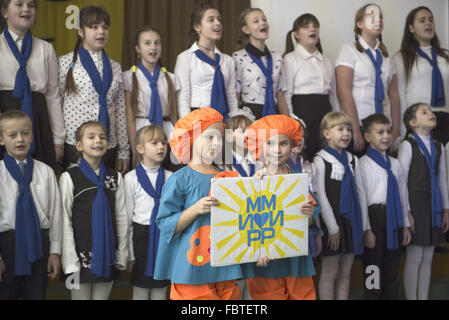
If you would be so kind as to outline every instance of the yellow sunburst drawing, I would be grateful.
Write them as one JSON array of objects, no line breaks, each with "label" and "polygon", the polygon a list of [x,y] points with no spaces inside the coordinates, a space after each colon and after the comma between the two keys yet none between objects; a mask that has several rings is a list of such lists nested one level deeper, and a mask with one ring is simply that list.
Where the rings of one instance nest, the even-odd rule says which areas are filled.
[{"label": "yellow sunburst drawing", "polygon": [[271,259],[277,259],[304,255],[308,255],[308,220],[306,216],[300,213],[300,207],[308,198],[308,174],[297,174],[281,176],[267,176],[262,179],[256,178],[233,178],[212,180],[212,196],[219,200],[220,206],[213,208],[211,214],[211,266],[223,266],[257,261],[263,256],[267,256]]}]

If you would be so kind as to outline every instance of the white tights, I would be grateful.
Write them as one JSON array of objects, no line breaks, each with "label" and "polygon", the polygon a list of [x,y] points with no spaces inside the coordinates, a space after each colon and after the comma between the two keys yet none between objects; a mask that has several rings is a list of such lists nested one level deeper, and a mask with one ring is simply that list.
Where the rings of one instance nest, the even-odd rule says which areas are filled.
[{"label": "white tights", "polygon": [[149,289],[141,288],[134,286],[133,287],[133,300],[168,300],[168,287],[153,289]]},{"label": "white tights", "polygon": [[350,253],[351,254],[346,254],[324,257],[321,258],[321,270],[319,282],[319,292],[320,300],[348,300],[349,296],[350,280],[351,270],[355,255],[356,254]]},{"label": "white tights", "polygon": [[427,300],[430,285],[431,275],[431,267],[435,246],[425,246],[407,245],[406,258],[404,272],[404,287],[407,300]]},{"label": "white tights", "polygon": [[113,286],[113,282],[108,282],[106,283],[91,283],[79,284],[79,289],[71,289],[71,296],[72,300],[108,300]]}]

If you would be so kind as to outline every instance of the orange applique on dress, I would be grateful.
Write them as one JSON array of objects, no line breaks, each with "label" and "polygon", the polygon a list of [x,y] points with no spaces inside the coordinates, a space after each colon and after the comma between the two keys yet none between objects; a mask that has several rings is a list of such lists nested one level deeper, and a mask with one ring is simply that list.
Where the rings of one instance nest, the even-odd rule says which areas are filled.
[{"label": "orange applique on dress", "polygon": [[210,261],[210,226],[202,226],[193,234],[190,240],[190,244],[191,248],[187,253],[187,259],[189,263],[195,266],[202,266],[208,264]]}]

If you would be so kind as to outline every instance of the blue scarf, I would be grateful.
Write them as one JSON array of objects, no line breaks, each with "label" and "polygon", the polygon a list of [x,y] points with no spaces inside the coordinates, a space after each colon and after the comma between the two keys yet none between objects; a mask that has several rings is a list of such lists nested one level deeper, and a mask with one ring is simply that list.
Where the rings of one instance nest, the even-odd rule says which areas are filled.
[{"label": "blue scarf", "polygon": [[[32,95],[31,84],[26,69],[28,60],[32,51],[32,35],[30,30],[25,35],[22,42],[22,47],[20,53],[7,27],[4,27],[3,33],[8,44],[8,45],[19,64],[19,68],[16,75],[14,88],[13,97],[21,100],[22,110],[25,113],[29,116],[32,122],[33,134],[35,129],[34,121],[32,99]],[[30,153],[35,154],[35,144],[33,140],[30,149]]]},{"label": "blue scarf", "polygon": [[433,68],[432,73],[432,84],[431,105],[433,107],[444,107],[446,104],[443,80],[442,75],[438,66],[437,56],[436,52],[432,46],[431,52],[433,57],[431,59],[421,48],[417,48],[417,54],[429,62]]},{"label": "blue scarf", "polygon": [[383,59],[381,52],[378,48],[376,51],[376,58],[375,60],[370,49],[369,48],[364,51],[370,59],[375,69],[376,76],[375,87],[375,114],[384,114],[383,106],[383,102],[385,98],[384,87],[381,76],[382,72],[381,67],[382,67]]},{"label": "blue scarf", "polygon": [[288,166],[292,169],[294,168],[298,173],[302,173],[303,172],[302,163],[302,157],[299,155],[298,155],[296,160],[296,164],[294,163],[292,159],[289,158],[287,162]]},{"label": "blue scarf", "polygon": [[19,192],[16,205],[15,236],[15,276],[27,276],[31,275],[31,263],[35,262],[43,257],[40,225],[40,221],[38,215],[32,196],[30,185],[32,179],[34,163],[32,157],[28,154],[25,174],[23,175],[15,159],[11,157],[7,152],[4,156],[4,161],[6,168],[11,176],[19,184]]},{"label": "blue scarf", "polygon": [[113,77],[113,73],[110,61],[105,51],[102,51],[103,69],[103,77],[102,79],[95,64],[89,52],[81,45],[79,51],[80,60],[82,64],[89,76],[95,89],[99,96],[99,103],[100,107],[99,112],[99,120],[104,126],[106,130],[108,141],[110,137],[110,122],[107,105],[107,94],[110,87],[112,83]]},{"label": "blue scarf", "polygon": [[345,171],[343,179],[341,183],[340,198],[340,212],[342,216],[350,220],[352,228],[353,243],[355,254],[359,255],[363,253],[363,247],[364,245],[363,236],[362,217],[358,194],[353,175],[351,171],[349,162],[346,151],[343,150],[342,154],[340,154],[335,150],[326,145],[325,150],[326,151],[337,159],[344,167]]},{"label": "blue scarf", "polygon": [[92,204],[92,248],[91,271],[96,277],[105,278],[110,278],[111,264],[117,261],[115,253],[115,242],[111,216],[111,210],[105,191],[105,186],[104,181],[106,177],[106,169],[104,163],[101,161],[99,177],[90,166],[84,158],[81,158],[79,165],[80,170],[87,179],[98,187],[97,192]]},{"label": "blue scarf", "polygon": [[265,76],[267,85],[266,87],[264,107],[263,108],[263,117],[276,114],[276,109],[275,104],[272,74],[273,72],[273,62],[271,56],[267,56],[267,68],[264,64],[261,59],[259,59],[252,54],[247,50],[246,51],[251,58],[258,66],[261,70]]},{"label": "blue scarf", "polygon": [[391,169],[391,161],[388,154],[385,161],[384,156],[378,151],[368,147],[367,150],[366,155],[382,168],[386,170],[388,175],[386,212],[387,218],[387,246],[388,250],[394,250],[398,249],[398,230],[404,227],[402,207],[398,183]]},{"label": "blue scarf", "polygon": [[149,277],[153,277],[158,247],[160,231],[156,224],[156,217],[157,217],[160,204],[160,200],[163,186],[165,182],[165,174],[164,170],[161,165],[158,174],[156,184],[156,191],[153,187],[147,175],[145,170],[140,163],[136,168],[136,172],[138,180],[141,186],[149,196],[153,198],[154,202],[154,206],[151,215],[148,237],[147,264],[146,262],[145,276]]},{"label": "blue scarf", "polygon": [[198,58],[204,62],[209,64],[215,67],[215,71],[212,89],[211,100],[211,107],[213,108],[222,114],[224,118],[223,121],[227,121],[228,117],[229,109],[226,92],[225,82],[220,66],[220,56],[217,52],[215,55],[215,60],[212,59],[200,50],[196,50],[195,53]]},{"label": "blue scarf", "polygon": [[436,159],[436,147],[434,141],[431,136],[430,139],[431,154],[430,155],[424,143],[420,137],[414,132],[413,136],[419,147],[423,153],[430,172],[431,194],[432,226],[434,228],[440,228],[442,223],[441,219],[442,207],[442,202],[441,193],[435,167]]},{"label": "blue scarf", "polygon": [[150,83],[151,93],[151,100],[150,109],[148,117],[149,122],[163,128],[163,121],[162,108],[158,90],[157,82],[160,74],[160,68],[157,64],[153,76],[151,74],[145,67],[141,62],[139,68],[145,76]]},{"label": "blue scarf", "polygon": [[248,174],[244,169],[241,164],[239,164],[234,156],[233,157],[233,164],[234,168],[238,171],[240,176],[243,177],[253,177],[255,173],[255,165],[249,163],[250,171],[249,176]]}]

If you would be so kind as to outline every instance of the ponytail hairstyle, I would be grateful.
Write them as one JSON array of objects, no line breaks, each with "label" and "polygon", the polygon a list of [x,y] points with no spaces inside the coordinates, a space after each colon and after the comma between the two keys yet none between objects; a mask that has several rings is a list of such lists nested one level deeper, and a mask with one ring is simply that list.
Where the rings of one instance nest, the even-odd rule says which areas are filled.
[{"label": "ponytail hairstyle", "polygon": [[[400,53],[402,56],[403,61],[406,80],[408,81],[410,74],[417,57],[416,49],[420,47],[419,42],[415,37],[414,34],[410,32],[410,26],[414,25],[418,12],[422,10],[426,10],[433,16],[432,12],[429,8],[424,6],[420,6],[412,10],[407,17],[404,30],[404,33],[401,46]],[[437,55],[445,58],[449,63],[449,55],[447,50],[441,48],[440,41],[435,33],[435,37],[431,41],[432,48],[436,51]]]},{"label": "ponytail hairstyle", "polygon": [[[157,31],[149,26],[146,26],[141,29],[137,31],[133,47],[134,53],[134,65],[132,69],[132,81],[131,104],[134,117],[137,113],[138,103],[138,98],[139,86],[136,74],[137,67],[140,63],[141,56],[137,53],[136,48],[139,44],[140,38],[143,33],[148,32],[154,32],[159,34]],[[162,62],[161,57],[158,61],[158,64],[161,70],[164,74],[167,85],[168,91],[168,98],[169,116],[172,123],[175,124],[178,119],[177,105],[176,100],[176,91],[173,83],[169,75]]]},{"label": "ponytail hairstyle", "polygon": [[[357,50],[362,53],[365,51],[359,41],[359,36],[361,36],[361,32],[362,30],[358,28],[357,23],[362,22],[364,18],[366,9],[370,6],[375,5],[373,6],[377,6],[380,10],[380,8],[378,5],[374,4],[367,4],[359,9],[356,13],[355,18],[355,24],[354,28],[355,38],[355,45]],[[382,41],[382,34],[380,34],[378,38],[380,43],[379,44],[379,49],[384,57],[389,57],[389,54],[387,48],[383,42]]]},{"label": "ponytail hairstyle", "polygon": [[247,26],[247,20],[246,20],[249,14],[256,11],[263,12],[261,9],[257,8],[253,8],[249,7],[251,8],[246,8],[240,15],[238,19],[239,35],[239,37],[236,50],[239,50],[245,48],[248,44],[250,40],[249,39],[249,35],[244,33],[242,29],[243,27]]},{"label": "ponytail hairstyle", "polygon": [[[294,32],[298,31],[301,28],[307,27],[310,23],[314,24],[318,29],[320,26],[319,20],[313,14],[307,13],[298,17],[294,22],[292,30],[287,33],[286,40],[286,49],[283,56],[289,53],[294,51],[296,42],[295,44],[293,41],[299,42],[299,40],[294,37]],[[323,55],[323,51],[321,41],[320,38],[316,46],[319,52]]]},{"label": "ponytail hairstyle", "polygon": [[[111,21],[110,17],[108,13],[104,8],[95,6],[86,6],[80,11],[79,24],[80,22],[79,29],[89,28],[96,24],[104,23],[109,26],[111,25]],[[83,43],[83,39],[77,34],[77,40],[74,51],[73,56],[72,62],[69,68],[66,78],[65,92],[69,94],[72,93],[77,93],[77,88],[73,74],[73,69],[76,62],[78,58],[78,53],[80,48]]]},{"label": "ponytail hairstyle", "polygon": [[218,10],[215,6],[209,3],[199,3],[194,9],[190,17],[190,30],[188,34],[188,46],[190,46],[194,43],[199,41],[199,35],[195,28],[196,25],[200,25],[206,11],[210,9],[213,9]]}]

